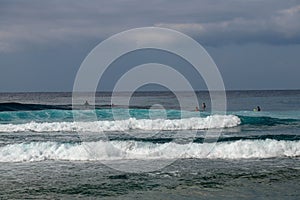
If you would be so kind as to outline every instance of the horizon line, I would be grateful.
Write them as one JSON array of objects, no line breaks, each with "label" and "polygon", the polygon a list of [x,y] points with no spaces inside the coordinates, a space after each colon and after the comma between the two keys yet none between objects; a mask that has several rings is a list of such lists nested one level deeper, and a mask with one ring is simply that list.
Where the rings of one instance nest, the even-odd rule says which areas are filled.
[{"label": "horizon line", "polygon": [[[245,91],[299,91],[300,89],[300,88],[298,89],[230,89],[224,91],[226,92]],[[9,93],[72,93],[75,91],[4,91],[0,91],[0,94]],[[180,90],[176,90],[176,92],[223,92],[220,90],[215,90],[211,91],[207,90],[198,90],[188,91]],[[138,93],[141,92],[172,92],[174,91],[166,90],[142,90],[138,91],[134,91]],[[107,90],[108,91],[96,91],[96,93],[111,93],[115,91],[111,91]],[[132,91],[116,91],[114,92],[121,93],[127,93]],[[83,92],[78,92],[81,93],[95,93],[92,91],[81,91]]]}]

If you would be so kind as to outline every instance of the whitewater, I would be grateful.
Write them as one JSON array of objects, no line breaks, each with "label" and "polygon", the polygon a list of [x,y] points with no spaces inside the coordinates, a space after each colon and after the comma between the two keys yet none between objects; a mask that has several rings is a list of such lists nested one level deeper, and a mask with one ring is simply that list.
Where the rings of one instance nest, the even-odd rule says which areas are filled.
[{"label": "whitewater", "polygon": [[186,144],[169,143],[159,144],[131,141],[108,141],[84,142],[79,144],[69,143],[47,142],[37,142],[14,144],[7,145],[3,147],[0,147],[0,162],[27,162],[49,160],[83,161],[108,160],[141,159],[170,159],[191,158],[228,159],[238,159],[261,158],[284,157],[295,157],[300,156],[300,141],[280,141],[268,139],[266,140],[249,140],[217,143],[212,150],[210,144],[205,143],[201,144],[192,143]]},{"label": "whitewater", "polygon": [[0,132],[24,132],[28,131],[37,132],[58,132],[62,131],[69,132],[90,132],[117,131],[140,130],[147,130],[151,131],[162,130],[197,130],[208,129],[225,128],[232,127],[236,126],[240,124],[240,120],[237,116],[229,115],[215,115],[202,118],[196,118],[172,119],[140,119],[132,118],[124,120],[107,120],[103,121],[81,122],[82,121],[74,122],[53,122],[51,123],[47,122],[41,123],[33,122],[22,124],[0,124]]}]

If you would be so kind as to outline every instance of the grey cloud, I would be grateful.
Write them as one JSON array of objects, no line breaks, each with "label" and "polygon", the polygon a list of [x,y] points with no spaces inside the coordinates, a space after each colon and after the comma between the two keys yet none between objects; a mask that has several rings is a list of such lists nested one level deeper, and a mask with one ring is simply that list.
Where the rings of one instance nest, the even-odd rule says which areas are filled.
[{"label": "grey cloud", "polygon": [[171,28],[180,31],[190,34],[209,45],[213,45],[233,43],[250,43],[248,42],[279,44],[290,43],[300,44],[300,5],[278,11],[266,18],[247,19],[238,17],[230,20],[205,23],[177,23],[170,24],[164,23],[156,24],[156,26]]},{"label": "grey cloud", "polygon": [[217,45],[229,43],[249,43],[253,42],[260,43],[283,44],[300,43],[300,30],[299,21],[300,17],[299,2],[292,0],[283,1],[279,0],[253,0],[243,1],[233,0],[223,1],[219,0],[187,1],[173,0],[166,1],[156,0],[147,2],[135,0],[101,1],[52,1],[48,2],[44,1],[29,0],[27,1],[2,1],[0,4],[0,51],[4,52],[15,51],[22,48],[22,45],[30,43],[41,45],[53,45],[63,42],[69,43],[74,41],[99,38],[99,40],[121,31],[132,28],[144,26],[159,26],[173,28],[186,33],[194,37],[205,44],[210,45]]}]

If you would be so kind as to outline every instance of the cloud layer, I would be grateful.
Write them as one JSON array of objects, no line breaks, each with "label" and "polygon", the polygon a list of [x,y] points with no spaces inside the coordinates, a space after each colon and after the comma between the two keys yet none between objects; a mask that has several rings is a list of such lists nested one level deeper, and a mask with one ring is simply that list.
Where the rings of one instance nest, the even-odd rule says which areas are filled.
[{"label": "cloud layer", "polygon": [[21,49],[25,50],[27,45],[53,45],[63,43],[70,43],[90,39],[96,39],[101,40],[115,33],[132,28],[146,26],[157,26],[170,28],[181,31],[195,38],[204,44],[214,46],[236,43],[249,43],[286,44],[300,44],[300,3],[294,0],[250,0],[246,1],[242,0],[229,0],[225,1],[217,0],[188,1],[172,0],[167,1],[155,0],[150,2],[135,0],[93,1],[69,1],[71,0],[43,2],[35,0],[21,1],[13,1],[1,1],[0,6],[0,52],[13,52]]}]

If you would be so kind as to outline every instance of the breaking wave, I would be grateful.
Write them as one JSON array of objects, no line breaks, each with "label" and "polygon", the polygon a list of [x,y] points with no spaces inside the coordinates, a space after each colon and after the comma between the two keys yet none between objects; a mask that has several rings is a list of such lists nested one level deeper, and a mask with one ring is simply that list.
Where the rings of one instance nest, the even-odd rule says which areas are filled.
[{"label": "breaking wave", "polygon": [[47,122],[41,123],[33,122],[22,124],[0,124],[0,132],[29,132],[27,131],[36,132],[91,132],[114,131],[144,130],[150,131],[177,130],[198,130],[209,129],[226,128],[238,126],[241,122],[237,116],[231,115],[215,115],[202,118],[198,117],[178,119],[140,119],[132,118],[124,120],[108,121],[79,122]]},{"label": "breaking wave", "polygon": [[[13,144],[0,147],[0,162],[27,162],[49,160],[85,161],[96,160],[108,160],[131,159],[168,159],[191,158],[226,159],[241,159],[260,158],[283,157],[296,157],[300,156],[300,141],[279,141],[271,139],[264,140],[242,140],[227,142],[218,142],[210,153],[211,148],[210,144],[206,143],[201,144],[197,143],[185,144],[179,144],[171,142],[162,144],[146,142],[128,141],[100,141],[94,142],[72,143],[44,142],[37,142]],[[87,146],[98,152],[97,156],[87,151]]]}]

